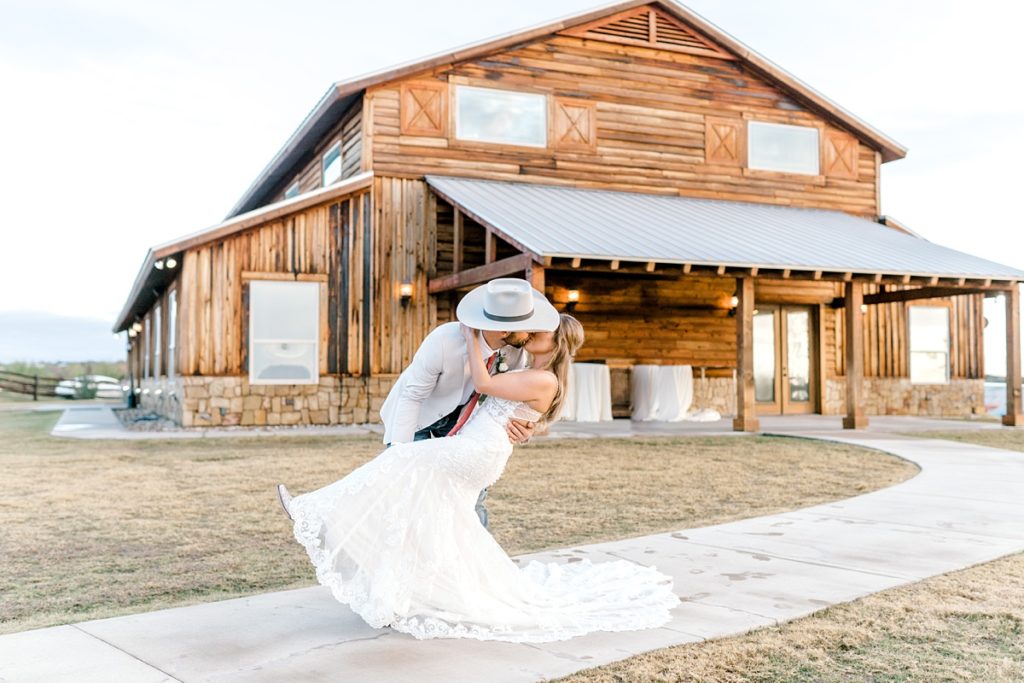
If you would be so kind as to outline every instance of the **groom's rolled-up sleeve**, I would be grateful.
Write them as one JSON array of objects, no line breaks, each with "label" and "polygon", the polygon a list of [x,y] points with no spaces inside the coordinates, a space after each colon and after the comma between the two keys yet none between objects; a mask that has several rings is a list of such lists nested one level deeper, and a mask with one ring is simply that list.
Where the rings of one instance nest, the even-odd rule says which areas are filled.
[{"label": "groom's rolled-up sleeve", "polygon": [[419,348],[407,370],[408,374],[403,390],[398,399],[394,415],[394,428],[391,443],[406,443],[414,440],[422,402],[433,393],[443,369],[443,356],[444,350],[442,340],[438,334],[428,334]]}]

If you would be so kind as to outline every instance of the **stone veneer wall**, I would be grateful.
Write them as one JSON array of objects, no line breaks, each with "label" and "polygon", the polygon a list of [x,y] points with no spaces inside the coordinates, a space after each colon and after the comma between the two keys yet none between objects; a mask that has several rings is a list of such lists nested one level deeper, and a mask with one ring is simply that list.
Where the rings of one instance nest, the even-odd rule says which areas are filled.
[{"label": "stone veneer wall", "polygon": [[379,410],[398,375],[382,375],[368,378],[326,376],[321,378],[319,384],[291,385],[250,384],[247,377],[225,376],[193,376],[144,380],[139,398],[141,406],[176,421],[184,427],[223,426],[312,425],[379,423]]},{"label": "stone veneer wall", "polygon": [[[174,420],[185,427],[240,425],[244,426],[379,423],[379,410],[398,375],[367,377],[322,377],[318,385],[251,385],[246,377],[183,377],[144,380],[139,398],[141,406]],[[914,415],[955,417],[984,413],[984,379],[952,380],[947,384],[937,385],[912,384],[906,378],[864,378],[865,411],[869,415]],[[693,407],[712,408],[726,416],[735,413],[735,387],[733,378],[707,378],[703,387],[699,378],[695,378]],[[840,415],[845,414],[845,378],[827,379],[823,414]],[[616,395],[623,390],[616,385]]]},{"label": "stone veneer wall", "polygon": [[[946,384],[912,384],[908,378],[864,378],[863,390],[866,414],[871,415],[915,415],[939,417],[958,417],[985,413],[983,379],[954,379]],[[824,413],[835,415],[845,414],[846,379],[841,377],[827,380]]]}]

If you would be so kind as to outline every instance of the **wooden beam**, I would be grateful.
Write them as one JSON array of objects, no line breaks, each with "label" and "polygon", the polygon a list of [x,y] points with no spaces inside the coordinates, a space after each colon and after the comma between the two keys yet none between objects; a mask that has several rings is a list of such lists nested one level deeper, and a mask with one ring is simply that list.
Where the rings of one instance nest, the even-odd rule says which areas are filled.
[{"label": "wooden beam", "polygon": [[937,285],[939,280],[938,276],[932,276],[929,280],[929,286],[933,286]]},{"label": "wooden beam", "polygon": [[883,278],[883,274],[881,273],[876,273],[873,277],[873,281],[876,283],[881,283]]},{"label": "wooden beam", "polygon": [[497,245],[494,232],[488,228],[485,232],[485,264],[490,264],[496,262]]},{"label": "wooden beam", "polygon": [[1006,412],[1002,418],[1002,424],[1009,426],[1024,426],[1024,414],[1022,414],[1021,394],[1022,386],[1021,370],[1020,307],[1020,288],[1015,285],[1005,295],[1006,312],[1005,317],[1006,347],[1007,356],[1006,365]]},{"label": "wooden beam", "polygon": [[822,276],[822,271],[820,270],[815,270],[813,274],[813,279],[816,280],[821,280]]},{"label": "wooden beam", "polygon": [[691,272],[692,268],[692,264],[688,263],[684,263],[686,264],[683,264],[682,269],[683,274],[688,274]]},{"label": "wooden beam", "polygon": [[753,277],[757,276],[757,275],[759,271],[759,267],[755,266],[750,268],[750,276]]},{"label": "wooden beam", "polygon": [[735,316],[736,318],[737,350],[736,395],[736,415],[733,422],[734,431],[752,432],[759,431],[754,380],[754,343],[753,336],[754,284],[753,278],[741,277],[736,280],[737,304]]},{"label": "wooden beam", "polygon": [[581,258],[577,257],[572,259],[571,263],[571,267],[575,269],[579,268],[581,265]]},{"label": "wooden beam", "polygon": [[453,272],[460,272],[463,268],[464,240],[464,218],[462,212],[458,207],[454,207],[453,230]]},{"label": "wooden beam", "polygon": [[610,269],[614,271],[614,270],[618,270],[620,264],[619,260],[612,260],[610,264]]},{"label": "wooden beam", "polygon": [[846,282],[851,282],[853,279],[853,273],[851,272],[845,272],[843,276],[843,281]]},{"label": "wooden beam", "polygon": [[526,267],[525,272],[526,278],[536,290],[543,294],[545,291],[545,269],[543,265],[531,260],[531,261]]},{"label": "wooden beam", "polygon": [[718,276],[724,275],[726,268],[724,265],[719,265],[717,268],[716,272]]},{"label": "wooden beam", "polygon": [[519,272],[526,271],[534,261],[533,257],[529,254],[520,254],[487,264],[430,280],[428,284],[428,291],[431,295],[485,282],[493,278],[507,276]]},{"label": "wooden beam", "polygon": [[791,274],[791,270],[790,268],[787,268],[783,269],[782,274],[781,274],[783,279],[789,279]]},{"label": "wooden beam", "polygon": [[864,351],[863,328],[863,315],[861,308],[863,301],[863,284],[856,282],[847,282],[845,286],[845,319],[846,391],[846,415],[843,420],[843,429],[859,429],[867,426],[868,420],[864,413],[863,400]]},{"label": "wooden beam", "polygon": [[652,261],[651,261],[646,264],[645,268],[646,272],[654,272],[656,266],[656,262]]},{"label": "wooden beam", "polygon": [[[938,298],[1005,291],[1005,288],[966,287],[962,288],[952,287],[923,287],[916,289],[880,292],[863,296],[863,303],[871,305],[894,302],[901,302],[933,298]],[[832,300],[832,308],[842,308],[845,304],[845,300],[842,296]]]},{"label": "wooden beam", "polygon": [[363,255],[362,316],[359,322],[362,329],[362,377],[370,377],[372,366],[371,360],[373,283],[375,274],[373,270],[373,237],[372,220],[373,208],[371,202],[372,192],[363,194],[363,202],[361,210],[361,216],[363,220],[363,235],[362,239]]},{"label": "wooden beam", "polygon": [[911,279],[911,275],[903,275],[901,279],[902,284],[909,284]]}]

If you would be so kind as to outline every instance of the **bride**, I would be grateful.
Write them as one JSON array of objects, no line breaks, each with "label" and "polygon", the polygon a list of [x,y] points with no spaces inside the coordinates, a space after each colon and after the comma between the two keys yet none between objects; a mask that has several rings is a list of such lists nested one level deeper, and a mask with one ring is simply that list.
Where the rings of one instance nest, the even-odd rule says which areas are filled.
[{"label": "bride", "polygon": [[530,367],[492,376],[487,373],[475,331],[463,326],[474,383],[483,399],[456,436],[393,445],[340,480],[312,492],[290,498],[284,486],[278,486],[294,525],[294,536],[309,553],[318,581],[374,628],[389,626],[418,638],[458,637],[519,642],[559,641],[594,631],[634,630],[662,626],[670,620],[669,610],[679,604],[670,578],[650,568],[623,560],[595,563],[588,560],[566,564],[532,562],[520,569],[479,522],[474,508],[480,489],[492,485],[500,476],[513,449],[504,427],[510,418],[551,423],[560,413],[572,357],[583,342],[583,328],[574,317],[562,313],[555,332],[536,332],[525,347],[532,360]]}]

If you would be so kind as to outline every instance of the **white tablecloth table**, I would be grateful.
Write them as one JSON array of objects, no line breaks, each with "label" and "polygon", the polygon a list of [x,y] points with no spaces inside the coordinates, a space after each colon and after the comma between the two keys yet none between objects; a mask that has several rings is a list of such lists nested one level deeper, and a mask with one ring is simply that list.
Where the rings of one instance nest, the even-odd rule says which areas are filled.
[{"label": "white tablecloth table", "polygon": [[568,386],[560,419],[582,422],[612,421],[610,371],[607,365],[595,363],[573,363],[570,370]]},{"label": "white tablecloth table", "polygon": [[682,421],[688,419],[687,415],[693,400],[693,379],[691,365],[634,365],[632,371],[631,387],[632,401],[632,419],[640,421]]}]

